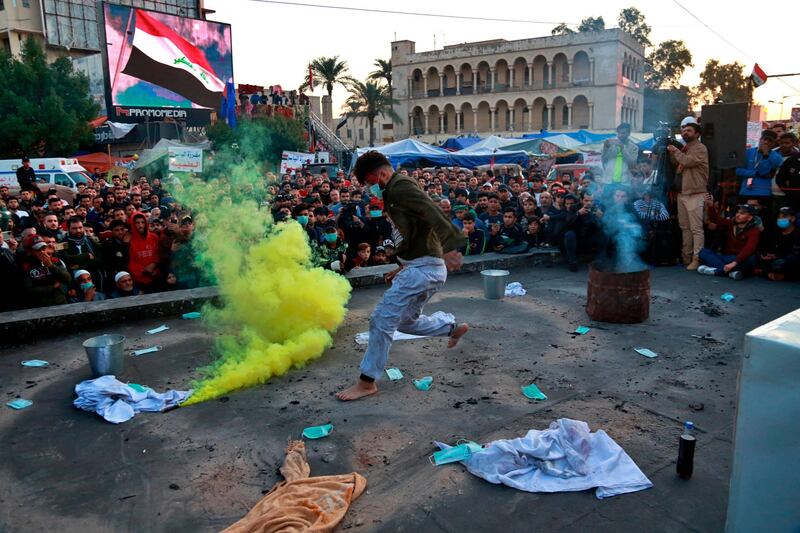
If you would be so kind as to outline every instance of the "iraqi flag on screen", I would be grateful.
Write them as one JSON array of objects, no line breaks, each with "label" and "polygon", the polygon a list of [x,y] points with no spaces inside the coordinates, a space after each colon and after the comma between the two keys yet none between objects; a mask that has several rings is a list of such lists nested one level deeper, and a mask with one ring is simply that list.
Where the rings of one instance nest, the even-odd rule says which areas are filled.
[{"label": "iraqi flag on screen", "polygon": [[226,84],[218,78],[202,51],[164,24],[160,22],[144,11],[136,9],[136,18],[135,31],[130,56],[122,72],[126,74],[168,89],[203,107],[219,109]]},{"label": "iraqi flag on screen", "polygon": [[755,86],[759,87],[766,83],[768,77],[758,64],[755,64],[751,74],[751,78]]}]

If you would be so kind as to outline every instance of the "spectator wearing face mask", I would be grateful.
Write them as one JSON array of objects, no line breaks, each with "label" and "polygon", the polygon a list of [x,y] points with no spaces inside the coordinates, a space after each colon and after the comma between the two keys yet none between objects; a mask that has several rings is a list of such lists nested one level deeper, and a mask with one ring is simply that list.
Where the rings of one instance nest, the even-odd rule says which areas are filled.
[{"label": "spectator wearing face mask", "polygon": [[80,269],[73,273],[74,283],[74,287],[68,291],[68,302],[71,303],[101,301],[106,299],[105,295],[97,290],[92,280],[90,271]]},{"label": "spectator wearing face mask", "polygon": [[364,227],[364,240],[374,248],[383,243],[387,239],[391,238],[392,234],[392,227],[384,215],[383,208],[383,202],[374,197],[370,202]]},{"label": "spectator wearing face mask", "polygon": [[321,244],[318,249],[318,264],[326,269],[342,272],[345,266],[346,260],[347,243],[341,237],[340,233],[333,222],[328,222],[325,227]]},{"label": "spectator wearing face mask", "polygon": [[779,210],[776,222],[776,229],[771,232],[765,240],[766,242],[758,259],[758,271],[773,281],[795,280],[800,279],[800,229],[797,228],[795,210],[790,207],[784,207]]}]

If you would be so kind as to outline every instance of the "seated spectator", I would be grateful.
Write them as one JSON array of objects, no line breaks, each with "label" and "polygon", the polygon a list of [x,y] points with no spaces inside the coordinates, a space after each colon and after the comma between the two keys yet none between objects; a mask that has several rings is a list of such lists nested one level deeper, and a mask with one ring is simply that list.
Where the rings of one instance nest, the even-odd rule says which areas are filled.
[{"label": "seated spectator", "polygon": [[373,255],[370,259],[369,266],[376,266],[388,264],[388,260],[386,256],[385,248],[381,245],[380,245],[375,248],[375,251]]},{"label": "seated spectator", "polygon": [[17,242],[12,236],[7,242],[4,237],[5,232],[0,231],[0,312],[10,311],[21,307],[22,297],[20,294],[20,279],[16,256]]},{"label": "seated spectator", "polygon": [[744,204],[739,206],[733,220],[723,218],[713,206],[709,208],[709,218],[719,228],[725,232],[725,241],[721,254],[704,247],[700,252],[700,259],[701,265],[698,269],[699,274],[723,276],[727,275],[734,280],[740,280],[744,278],[745,274],[751,272],[756,267],[756,253],[761,233],[756,225],[755,209],[752,205]]},{"label": "seated spectator", "polygon": [[565,208],[561,209],[554,205],[552,195],[546,191],[541,193],[540,198],[541,205],[540,210],[542,214],[539,218],[540,223],[544,228],[544,239],[546,244],[550,246],[562,246],[567,214],[570,208],[577,203],[577,198],[572,195],[568,195],[564,202]]},{"label": "seated spectator", "polygon": [[374,197],[370,202],[367,217],[364,223],[363,234],[363,241],[374,247],[382,244],[385,240],[390,238],[392,234],[392,229],[391,225],[384,215],[383,210],[383,202]]},{"label": "seated spectator", "polygon": [[68,291],[68,302],[71,303],[101,301],[106,299],[105,295],[97,290],[93,282],[89,271],[81,269],[74,272],[73,277],[75,286]]},{"label": "seated spectator", "polygon": [[634,201],[633,208],[643,228],[643,232],[646,242],[646,247],[642,255],[648,263],[656,265],[666,265],[675,264],[680,250],[679,236],[674,227],[674,222],[664,204],[649,191],[645,191],[641,199]]},{"label": "seated spectator", "polygon": [[72,280],[66,265],[54,255],[55,250],[48,246],[44,239],[38,235],[32,234],[25,237],[23,242],[24,254],[20,263],[24,298],[26,306],[33,307],[59,305],[67,303],[66,292]]},{"label": "seated spectator", "polygon": [[511,254],[524,252],[527,248],[527,244],[524,231],[517,222],[517,209],[511,205],[505,208],[503,215],[503,224],[495,231],[494,227],[491,231],[490,246],[494,252]]},{"label": "seated spectator", "polygon": [[539,247],[545,243],[545,239],[538,217],[532,217],[527,220],[527,224],[523,227],[525,230],[525,240],[527,244],[527,249]]},{"label": "seated spectator", "polygon": [[800,231],[796,224],[796,212],[790,207],[783,207],[779,211],[776,223],[777,230],[768,237],[766,245],[758,261],[758,269],[772,281],[795,280],[800,278]]},{"label": "seated spectator", "polygon": [[605,255],[607,244],[607,239],[603,231],[601,219],[603,214],[601,210],[594,205],[594,197],[590,194],[584,193],[581,198],[581,204],[572,205],[567,213],[565,224],[565,230],[563,238],[563,245],[567,258],[569,270],[575,273],[578,269],[578,252],[584,252],[594,253],[596,258]]},{"label": "seated spectator", "polygon": [[86,230],[81,219],[77,216],[72,218],[68,221],[68,233],[66,243],[67,247],[59,253],[59,257],[63,260],[72,273],[78,270],[87,270],[92,273],[92,278],[98,280],[98,283],[102,285],[102,277],[105,270],[101,249],[98,243],[93,239],[86,235]]},{"label": "seated spectator", "polygon": [[477,227],[475,214],[471,212],[465,212],[461,221],[463,226],[462,232],[467,238],[467,243],[459,250],[464,256],[473,255],[479,255],[485,253],[489,240],[485,231]]},{"label": "seated spectator", "polygon": [[371,250],[369,243],[360,243],[357,247],[357,255],[347,259],[345,266],[345,271],[348,272],[354,269],[365,267],[369,265]]},{"label": "seated spectator", "polygon": [[345,266],[347,245],[342,238],[336,227],[332,222],[328,222],[324,229],[322,243],[318,249],[318,264],[326,269],[342,272]]},{"label": "seated spectator", "polygon": [[396,245],[392,239],[386,239],[383,243],[385,250],[388,263],[398,263],[398,260],[396,256]]},{"label": "seated spectator", "polygon": [[123,297],[142,295],[144,292],[134,284],[132,276],[127,271],[121,271],[116,274],[114,278],[115,287],[110,295],[112,299]]},{"label": "seated spectator", "polygon": [[108,236],[102,243],[102,247],[106,268],[106,273],[107,279],[113,279],[118,272],[126,270],[129,264],[129,245],[131,237],[126,223],[118,220],[113,220],[109,227],[110,231]]},{"label": "seated spectator", "polygon": [[487,195],[486,210],[479,214],[479,219],[483,221],[487,227],[497,226],[498,231],[503,221],[503,215],[501,212],[501,204],[499,194],[492,192]]},{"label": "seated spectator", "polygon": [[160,279],[159,262],[160,264],[159,241],[158,236],[149,231],[146,215],[136,212],[130,217],[131,239],[129,245],[130,258],[128,271],[136,285],[146,292],[153,292],[156,288]]},{"label": "seated spectator", "polygon": [[526,195],[522,201],[522,211],[520,217],[520,223],[523,227],[527,227],[531,219],[536,219],[538,221],[542,214],[541,210],[538,207],[535,197],[531,195]]},{"label": "seated spectator", "polygon": [[772,180],[774,172],[781,166],[783,159],[779,152],[772,151],[777,145],[777,134],[771,130],[763,130],[758,146],[749,148],[746,152],[746,167],[736,168],[736,176],[742,179],[739,191],[739,197],[760,197],[769,199],[772,193]]}]

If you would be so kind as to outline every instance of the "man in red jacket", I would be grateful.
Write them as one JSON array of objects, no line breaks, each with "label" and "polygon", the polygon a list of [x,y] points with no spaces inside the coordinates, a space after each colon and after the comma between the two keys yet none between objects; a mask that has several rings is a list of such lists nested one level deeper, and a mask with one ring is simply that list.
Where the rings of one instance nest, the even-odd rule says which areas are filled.
[{"label": "man in red jacket", "polygon": [[735,280],[742,280],[746,272],[752,271],[756,264],[756,252],[761,232],[758,226],[754,206],[748,204],[738,205],[737,213],[732,220],[721,217],[713,206],[709,208],[709,219],[726,232],[726,237],[722,255],[707,248],[703,248],[699,254],[701,265],[698,269],[698,273],[708,275],[728,276]]},{"label": "man in red jacket", "polygon": [[130,218],[131,237],[129,247],[130,260],[128,270],[135,284],[140,287],[147,293],[156,290],[160,274],[158,266],[160,261],[159,246],[159,239],[157,235],[149,230],[146,216],[140,212],[134,212]]}]

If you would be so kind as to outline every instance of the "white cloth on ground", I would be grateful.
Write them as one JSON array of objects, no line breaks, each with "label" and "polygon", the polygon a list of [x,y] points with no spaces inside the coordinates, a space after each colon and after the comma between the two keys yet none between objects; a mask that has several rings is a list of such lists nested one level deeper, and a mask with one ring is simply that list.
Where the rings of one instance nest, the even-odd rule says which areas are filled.
[{"label": "white cloth on ground", "polygon": [[83,381],[75,386],[75,391],[78,397],[73,402],[75,407],[98,414],[108,421],[116,424],[127,421],[140,412],[159,412],[183,402],[191,395],[192,391],[183,391],[169,390],[163,393],[158,393],[148,387],[143,387],[141,391],[119,381],[112,375],[107,375],[95,379]]},{"label": "white cloth on ground", "polygon": [[524,296],[527,292],[523,287],[521,283],[517,282],[514,282],[507,284],[504,295],[509,297],[518,296]]},{"label": "white cloth on ground", "polygon": [[[437,311],[430,315],[430,318],[446,322],[454,322],[456,318],[452,314],[441,311]],[[395,331],[392,341],[411,340],[425,338],[426,336],[415,335],[403,333],[399,331]],[[367,345],[369,341],[369,332],[367,331],[356,334],[355,338],[355,342],[360,345]]]},{"label": "white cloth on ground", "polygon": [[[579,491],[597,487],[596,495],[598,499],[651,488],[653,484],[621,447],[602,430],[591,433],[585,422],[563,418],[552,422],[547,430],[531,430],[522,438],[495,441],[486,445],[483,451],[475,453],[463,463],[471,473],[492,483],[505,485],[528,492],[556,492]],[[448,445],[436,442],[440,449],[448,449]]]}]

